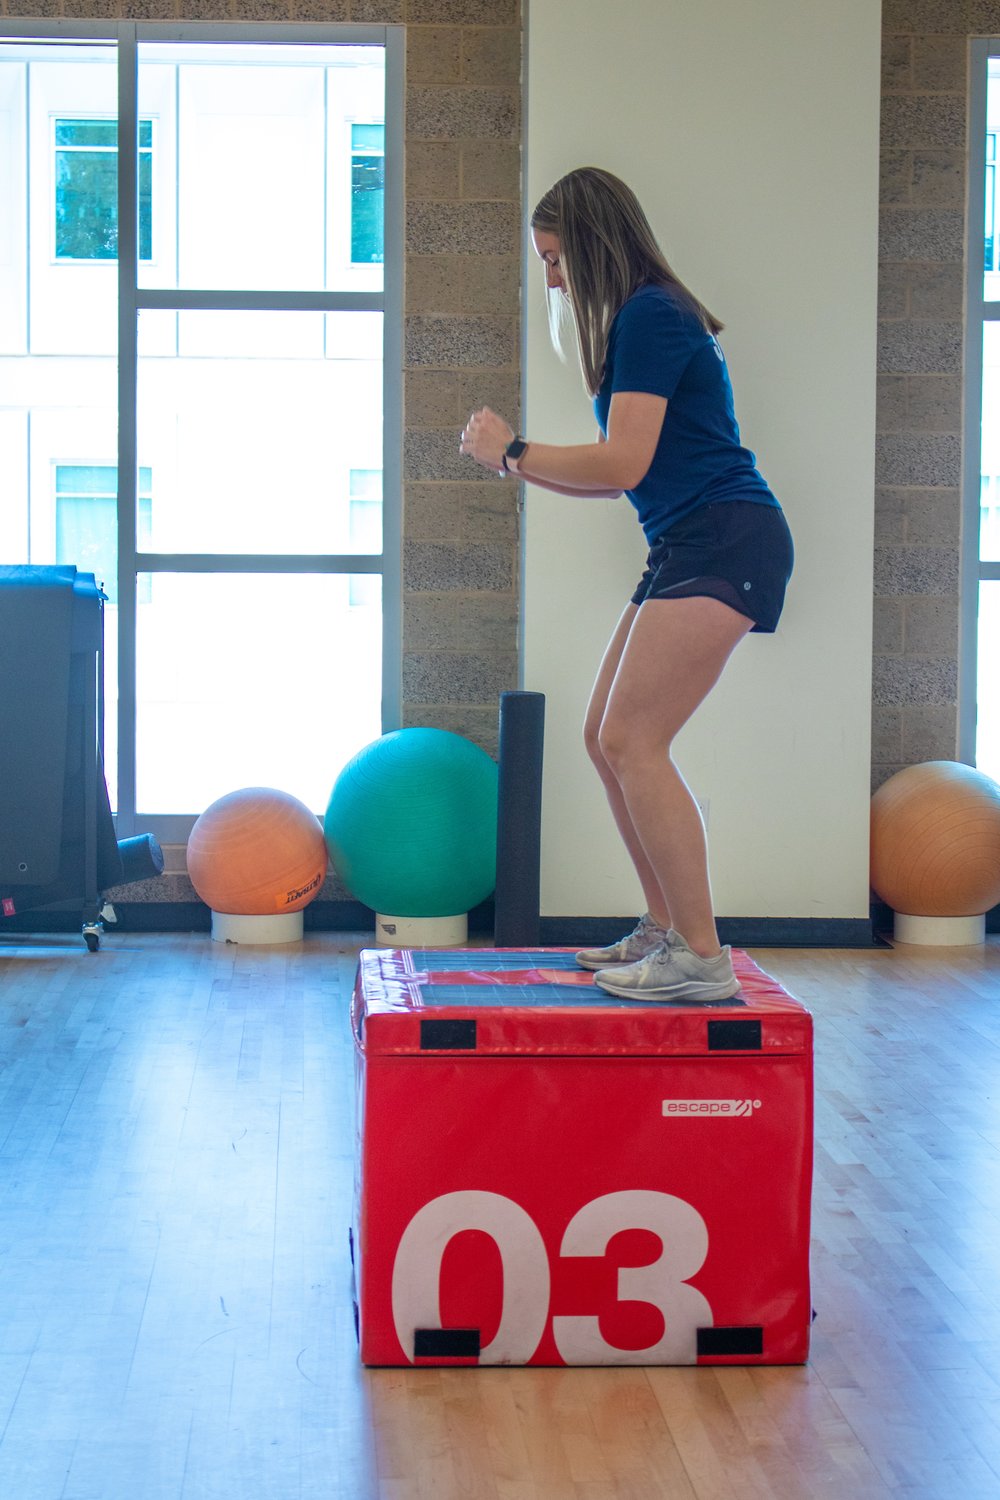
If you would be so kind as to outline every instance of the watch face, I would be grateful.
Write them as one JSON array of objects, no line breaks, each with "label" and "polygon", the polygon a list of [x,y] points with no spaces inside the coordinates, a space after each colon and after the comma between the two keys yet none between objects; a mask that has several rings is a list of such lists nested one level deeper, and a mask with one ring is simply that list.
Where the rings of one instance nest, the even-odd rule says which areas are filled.
[{"label": "watch face", "polygon": [[519,460],[523,454],[527,446],[527,442],[519,437],[515,437],[505,450],[507,459]]}]

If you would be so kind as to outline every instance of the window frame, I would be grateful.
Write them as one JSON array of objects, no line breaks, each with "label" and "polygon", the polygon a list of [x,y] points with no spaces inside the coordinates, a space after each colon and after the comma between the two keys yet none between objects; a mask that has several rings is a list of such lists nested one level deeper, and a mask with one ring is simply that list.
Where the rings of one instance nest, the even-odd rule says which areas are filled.
[{"label": "window frame", "polygon": [[1000,299],[987,302],[984,292],[984,256],[986,221],[985,189],[988,73],[990,59],[1000,59],[1000,38],[973,38],[970,43],[968,174],[966,238],[963,467],[961,509],[958,758],[969,765],[976,765],[978,689],[978,628],[980,583],[1000,580],[1000,561],[986,561],[980,558],[980,535],[983,361],[984,324],[1000,321]]},{"label": "window frame", "polygon": [[[404,28],[398,25],[179,22],[21,21],[3,18],[0,34],[10,40],[92,41],[116,44],[118,64],[118,513],[118,837],[149,831],[166,843],[184,843],[200,808],[189,815],[149,815],[136,806],[136,580],[140,573],[292,574],[374,574],[382,576],[382,732],[398,728],[401,722],[401,517],[402,463]],[[385,247],[382,291],[208,291],[141,288],[139,282],[137,201],[139,142],[138,79],[139,45],[147,42],[268,45],[374,45],[385,49]],[[380,311],[383,324],[383,549],[381,554],[221,554],[139,551],[137,535],[138,467],[137,437],[138,313],[143,310]]]}]

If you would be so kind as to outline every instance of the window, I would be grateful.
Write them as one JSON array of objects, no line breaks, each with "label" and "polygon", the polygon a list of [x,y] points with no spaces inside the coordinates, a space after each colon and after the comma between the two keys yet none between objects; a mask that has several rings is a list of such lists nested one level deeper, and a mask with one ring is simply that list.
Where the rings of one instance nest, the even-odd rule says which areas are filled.
[{"label": "window", "polygon": [[[60,260],[117,260],[117,119],[56,119],[54,123],[55,259]],[[138,161],[139,213],[139,260],[152,259],[152,120],[139,121]]]},{"label": "window", "polygon": [[1000,650],[1000,245],[997,234],[997,137],[1000,132],[1000,43],[980,39],[972,43],[970,162],[967,298],[965,523],[963,530],[962,606],[963,623],[960,755],[995,779],[1000,781],[1000,679],[995,668]]},{"label": "window", "polygon": [[245,784],[275,785],[322,811],[339,768],[366,743],[399,722],[399,557],[401,309],[401,29],[283,25],[272,42],[259,27],[74,22],[71,40],[53,23],[0,21],[0,180],[5,188],[0,253],[0,561],[73,562],[105,583],[106,767],[120,837],[141,829],[179,843],[208,801]]},{"label": "window", "polygon": [[[97,582],[102,585],[110,605],[118,604],[117,533],[117,466],[57,465],[55,471],[55,563],[75,565],[81,571],[94,573]],[[148,549],[152,525],[152,477],[150,468],[139,468],[137,506],[137,539],[140,550]],[[148,602],[150,595],[148,577],[140,594],[140,602]]]},{"label": "window", "polygon": [[352,125],[351,229],[351,261],[357,263],[381,263],[383,259],[384,229],[384,126],[379,124],[356,125]]},{"label": "window", "polygon": [[984,247],[984,268],[987,273],[998,270],[997,255],[1000,248],[996,242],[996,190],[997,186],[996,171],[996,132],[987,130],[985,140]]}]

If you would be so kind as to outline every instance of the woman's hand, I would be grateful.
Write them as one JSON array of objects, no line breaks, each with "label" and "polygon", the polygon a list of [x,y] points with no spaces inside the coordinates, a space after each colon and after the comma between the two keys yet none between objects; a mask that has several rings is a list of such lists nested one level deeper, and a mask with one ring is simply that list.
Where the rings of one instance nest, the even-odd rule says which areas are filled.
[{"label": "woman's hand", "polygon": [[503,463],[505,450],[516,434],[504,420],[485,406],[471,415],[461,435],[460,452],[471,457],[484,467],[492,470],[503,476],[508,472]]}]

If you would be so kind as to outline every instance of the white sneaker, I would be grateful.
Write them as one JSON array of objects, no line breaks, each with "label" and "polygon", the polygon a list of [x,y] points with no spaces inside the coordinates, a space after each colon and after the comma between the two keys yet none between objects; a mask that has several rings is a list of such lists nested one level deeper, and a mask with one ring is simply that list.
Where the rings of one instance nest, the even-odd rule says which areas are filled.
[{"label": "white sneaker", "polygon": [[740,988],[732,967],[731,950],[727,945],[716,957],[705,958],[693,952],[679,934],[672,933],[672,939],[636,962],[624,967],[610,968],[594,975],[596,984],[611,994],[628,999],[655,1001],[716,1001],[734,997]]},{"label": "white sneaker", "polygon": [[582,969],[599,970],[609,966],[631,964],[646,956],[665,944],[670,945],[677,936],[672,929],[664,929],[646,913],[639,921],[633,931],[617,942],[608,946],[580,950],[576,955],[576,962]]}]

